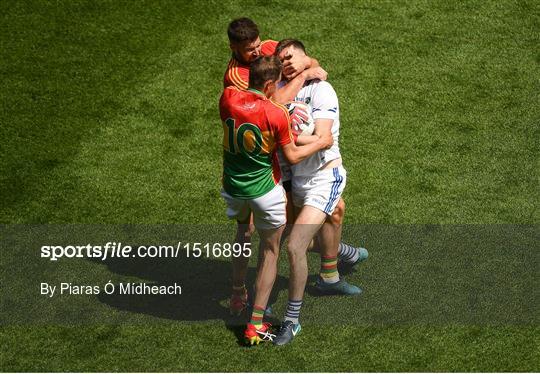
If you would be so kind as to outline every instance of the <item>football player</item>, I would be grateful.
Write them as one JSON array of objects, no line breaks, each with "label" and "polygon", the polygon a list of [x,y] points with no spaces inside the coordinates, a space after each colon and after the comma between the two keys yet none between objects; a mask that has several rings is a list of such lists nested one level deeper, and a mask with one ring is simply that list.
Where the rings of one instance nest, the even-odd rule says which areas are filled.
[{"label": "football player", "polygon": [[[342,165],[342,161],[339,149],[339,107],[337,95],[328,81],[313,80],[306,83],[296,96],[295,100],[309,105],[315,124],[314,135],[298,136],[297,145],[307,144],[321,137],[332,136],[333,144],[331,148],[320,151],[299,163],[291,166],[293,204],[300,210],[291,230],[287,248],[290,267],[289,290],[289,298],[283,323],[274,340],[274,344],[281,345],[289,343],[300,330],[299,318],[308,272],[306,252],[312,240],[317,234],[321,250],[321,271],[315,287],[323,293],[337,293],[353,295],[361,293],[361,289],[348,283],[340,277],[337,268],[338,249],[341,236],[341,224],[336,224],[330,219],[346,185],[346,172]],[[306,55],[304,46],[299,40],[287,39],[279,42],[276,48],[276,55],[283,61],[302,58]]]},{"label": "football player", "polygon": [[255,286],[255,298],[251,318],[244,335],[247,343],[256,344],[263,340],[271,340],[268,323],[263,323],[264,312],[277,274],[277,262],[281,237],[286,221],[286,196],[280,181],[280,172],[275,153],[276,147],[280,147],[285,157],[291,164],[295,164],[321,150],[331,146],[333,142],[332,135],[317,138],[310,144],[297,147],[292,140],[289,114],[285,107],[269,99],[274,94],[281,75],[282,65],[276,56],[260,57],[251,64],[248,90],[241,90],[233,86],[225,88],[220,100],[220,114],[223,124],[223,186],[222,195],[227,205],[227,216],[242,225],[248,224],[252,212],[254,225],[260,235],[260,258]]}]

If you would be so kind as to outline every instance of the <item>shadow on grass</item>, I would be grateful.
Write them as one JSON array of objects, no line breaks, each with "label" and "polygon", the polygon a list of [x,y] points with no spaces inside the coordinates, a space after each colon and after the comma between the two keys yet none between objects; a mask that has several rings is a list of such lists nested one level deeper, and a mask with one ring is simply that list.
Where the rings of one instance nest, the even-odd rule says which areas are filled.
[{"label": "shadow on grass", "polygon": [[[236,336],[239,344],[243,344],[243,335],[246,324],[249,318],[249,310],[238,317],[230,316],[228,304],[231,291],[231,261],[203,258],[187,258],[183,257],[172,259],[143,259],[139,258],[123,259],[112,258],[100,263],[104,263],[111,272],[127,278],[121,282],[125,284],[129,282],[134,285],[144,283],[150,286],[181,286],[181,294],[157,295],[148,295],[120,294],[117,289],[111,296],[101,292],[98,296],[99,301],[117,310],[148,315],[169,320],[188,322],[201,322],[215,320],[222,320],[227,328]],[[279,292],[287,289],[288,283],[287,279],[278,275],[268,304],[274,304]],[[251,295],[256,272],[254,267],[250,267],[248,270],[247,285]],[[280,321],[271,315],[264,319],[274,324]],[[254,266],[256,262],[252,258],[249,263]]]}]

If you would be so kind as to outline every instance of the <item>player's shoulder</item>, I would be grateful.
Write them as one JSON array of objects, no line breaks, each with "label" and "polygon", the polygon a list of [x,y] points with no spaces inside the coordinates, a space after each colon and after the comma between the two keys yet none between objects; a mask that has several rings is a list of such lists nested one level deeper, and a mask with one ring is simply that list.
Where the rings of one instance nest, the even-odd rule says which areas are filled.
[{"label": "player's shoulder", "polygon": [[226,85],[232,85],[236,86],[240,88],[247,88],[247,78],[249,75],[249,67],[245,66],[238,62],[235,58],[231,58],[227,67],[225,75]]},{"label": "player's shoulder", "polygon": [[274,40],[270,39],[267,39],[261,42],[261,46],[277,46],[278,42]]},{"label": "player's shoulder", "polygon": [[275,52],[278,42],[274,40],[269,39],[261,42],[261,53],[266,56],[273,55]]},{"label": "player's shoulder", "polygon": [[224,88],[223,94],[229,96],[238,94],[245,91],[235,86],[228,86]]},{"label": "player's shoulder", "polygon": [[247,65],[245,65],[237,60],[236,58],[232,57],[229,61],[227,68],[228,70],[232,69],[241,70],[245,69],[249,70],[249,66]]},{"label": "player's shoulder", "polygon": [[325,80],[316,80],[309,84],[312,86],[312,95],[327,96],[337,96],[336,92],[331,83]]},{"label": "player's shoulder", "polygon": [[265,109],[268,115],[272,117],[273,118],[280,118],[289,121],[289,113],[286,107],[283,105],[271,99],[267,99],[269,100],[265,100]]},{"label": "player's shoulder", "polygon": [[233,85],[231,85],[224,88],[221,97],[221,101],[229,101],[233,100],[237,97],[241,96],[245,91]]},{"label": "player's shoulder", "polygon": [[326,80],[322,80],[316,79],[311,81],[308,83],[314,87],[314,88],[324,90],[334,90],[333,85],[332,87],[331,83]]}]

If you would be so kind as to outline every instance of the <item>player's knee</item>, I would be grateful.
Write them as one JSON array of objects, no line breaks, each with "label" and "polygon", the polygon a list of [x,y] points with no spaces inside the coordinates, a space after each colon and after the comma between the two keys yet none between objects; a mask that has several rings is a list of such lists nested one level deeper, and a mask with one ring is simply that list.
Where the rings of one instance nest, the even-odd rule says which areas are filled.
[{"label": "player's knee", "polygon": [[292,241],[290,240],[287,247],[287,251],[290,263],[292,263],[296,262],[298,258],[299,258],[303,255],[304,257],[306,254],[306,248],[301,246],[297,244],[297,241]]},{"label": "player's knee", "polygon": [[255,231],[255,227],[252,223],[246,224],[240,224],[239,222],[237,229],[237,236],[240,241],[250,241],[252,236]]},{"label": "player's knee", "polygon": [[270,250],[265,250],[262,255],[262,260],[266,265],[267,266],[274,266],[276,263],[277,265],[278,257],[278,253],[275,252]]},{"label": "player's knee", "polygon": [[345,203],[343,199],[340,199],[337,204],[335,209],[331,216],[331,221],[333,224],[337,224],[339,225],[343,223],[344,216],[345,212]]},{"label": "player's knee", "polygon": [[336,205],[335,214],[340,216],[343,217],[345,213],[345,203],[343,199],[341,197]]},{"label": "player's knee", "polygon": [[264,242],[261,242],[261,246],[262,256],[270,258],[271,257],[273,258],[277,258],[279,254],[279,243],[276,243],[272,241],[268,241]]}]

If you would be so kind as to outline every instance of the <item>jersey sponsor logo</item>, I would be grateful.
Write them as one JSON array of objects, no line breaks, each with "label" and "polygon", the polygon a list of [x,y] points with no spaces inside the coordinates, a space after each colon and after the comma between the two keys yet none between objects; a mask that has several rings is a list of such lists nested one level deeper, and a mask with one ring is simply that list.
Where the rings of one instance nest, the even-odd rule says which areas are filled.
[{"label": "jersey sponsor logo", "polygon": [[320,205],[321,206],[325,205],[328,203],[325,201],[323,201],[319,199],[315,198],[314,200],[313,198],[313,202]]}]

